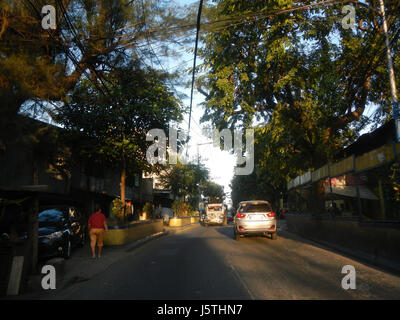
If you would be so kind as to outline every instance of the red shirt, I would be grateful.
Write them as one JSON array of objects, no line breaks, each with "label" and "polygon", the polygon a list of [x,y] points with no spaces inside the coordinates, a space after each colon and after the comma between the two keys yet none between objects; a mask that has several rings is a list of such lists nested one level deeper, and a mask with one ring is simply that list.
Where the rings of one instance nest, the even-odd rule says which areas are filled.
[{"label": "red shirt", "polygon": [[106,222],[106,218],[105,217],[100,211],[93,213],[90,217],[88,222],[90,226],[90,228],[99,228],[104,229],[104,222]]}]

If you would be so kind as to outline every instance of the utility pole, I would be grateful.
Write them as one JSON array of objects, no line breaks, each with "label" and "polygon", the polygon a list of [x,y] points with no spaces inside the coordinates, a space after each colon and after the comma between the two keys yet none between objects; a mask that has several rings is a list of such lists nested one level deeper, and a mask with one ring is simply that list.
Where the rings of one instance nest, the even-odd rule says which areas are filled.
[{"label": "utility pole", "polygon": [[396,85],[395,80],[395,76],[392,58],[391,53],[389,37],[388,32],[388,28],[385,9],[384,0],[380,0],[380,10],[382,15],[383,25],[383,30],[385,34],[385,39],[387,54],[388,71],[391,91],[392,101],[393,116],[395,123],[395,128],[396,132],[395,134],[396,142],[400,142],[400,131],[399,106],[398,102]]}]

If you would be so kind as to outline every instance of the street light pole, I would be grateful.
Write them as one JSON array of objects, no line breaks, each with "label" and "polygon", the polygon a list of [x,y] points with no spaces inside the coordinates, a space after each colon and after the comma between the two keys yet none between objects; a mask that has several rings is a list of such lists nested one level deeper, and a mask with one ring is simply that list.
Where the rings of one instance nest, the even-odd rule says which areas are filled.
[{"label": "street light pole", "polygon": [[207,142],[205,143],[197,143],[197,161],[199,166],[200,162],[200,157],[199,146],[204,145],[214,144],[212,143],[214,142]]},{"label": "street light pole", "polygon": [[392,101],[393,117],[395,122],[396,136],[396,142],[400,142],[400,129],[399,108],[397,96],[397,92],[395,80],[395,76],[392,58],[391,53],[389,37],[388,32],[388,28],[386,18],[386,14],[385,9],[384,0],[380,0],[380,10],[382,15],[383,23],[383,30],[385,34],[385,39],[387,54],[388,71],[391,91]]}]

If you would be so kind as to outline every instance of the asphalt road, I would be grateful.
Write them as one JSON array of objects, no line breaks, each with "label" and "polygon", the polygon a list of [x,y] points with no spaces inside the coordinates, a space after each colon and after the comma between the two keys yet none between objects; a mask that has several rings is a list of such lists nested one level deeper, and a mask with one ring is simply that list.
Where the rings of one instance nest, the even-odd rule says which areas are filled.
[{"label": "asphalt road", "polygon": [[[239,241],[234,240],[232,226],[206,228],[202,226],[174,235],[169,235],[150,242],[126,254],[103,272],[84,282],[79,283],[46,297],[46,299],[190,299],[198,300],[209,299],[329,299],[400,299],[400,277],[368,265],[350,258],[285,231],[283,223],[277,240],[255,237],[243,238]],[[354,265],[356,272],[356,289],[345,290],[340,286],[344,276],[341,272],[343,265]]]}]

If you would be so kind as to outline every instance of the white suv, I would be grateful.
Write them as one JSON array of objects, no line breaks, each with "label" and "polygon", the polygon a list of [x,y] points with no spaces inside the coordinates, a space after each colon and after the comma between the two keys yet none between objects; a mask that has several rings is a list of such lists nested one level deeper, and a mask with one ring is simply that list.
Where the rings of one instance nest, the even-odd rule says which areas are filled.
[{"label": "white suv", "polygon": [[250,235],[270,235],[273,240],[277,240],[277,223],[276,214],[273,212],[271,204],[267,201],[261,200],[256,200],[252,201],[246,201],[240,202],[234,221],[234,229],[235,239],[239,240],[241,236]]}]

